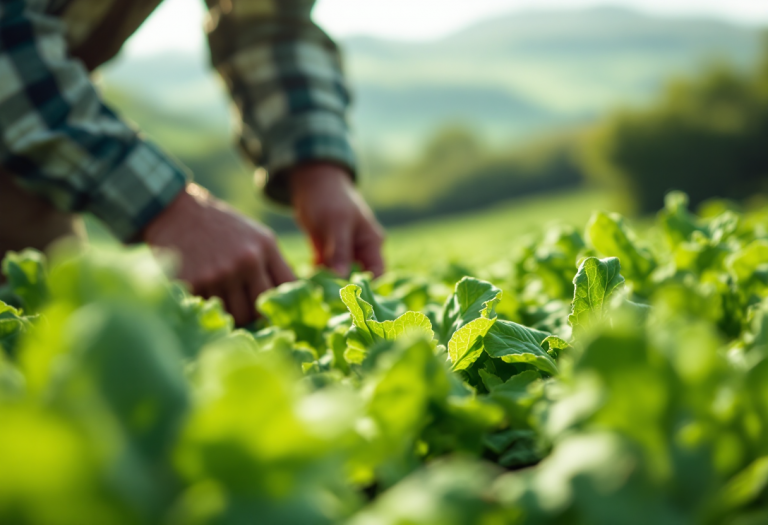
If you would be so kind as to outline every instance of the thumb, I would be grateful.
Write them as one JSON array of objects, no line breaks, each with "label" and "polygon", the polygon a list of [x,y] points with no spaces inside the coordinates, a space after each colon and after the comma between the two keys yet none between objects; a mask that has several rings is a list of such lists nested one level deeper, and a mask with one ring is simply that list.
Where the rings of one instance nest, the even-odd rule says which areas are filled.
[{"label": "thumb", "polygon": [[342,277],[348,277],[353,257],[352,235],[351,226],[348,222],[342,222],[331,226],[324,237],[324,244],[322,252],[323,258],[322,263],[330,268]]}]

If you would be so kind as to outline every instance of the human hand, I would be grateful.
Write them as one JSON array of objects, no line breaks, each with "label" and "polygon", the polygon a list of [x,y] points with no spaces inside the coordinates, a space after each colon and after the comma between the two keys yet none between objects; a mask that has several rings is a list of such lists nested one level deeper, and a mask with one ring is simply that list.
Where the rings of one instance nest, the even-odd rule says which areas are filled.
[{"label": "human hand", "polygon": [[298,222],[311,239],[315,255],[315,264],[327,266],[345,278],[349,273],[352,262],[358,262],[367,270],[378,276],[385,270],[381,250],[384,238],[384,231],[375,218],[371,210],[355,187],[349,174],[338,166],[328,163],[309,163],[297,167],[290,175],[291,198]]},{"label": "human hand", "polygon": [[259,294],[282,283],[294,280],[295,276],[280,254],[274,235],[268,228],[247,218],[211,196],[199,186],[191,184],[142,231],[142,239],[154,248],[168,248],[176,252],[180,258],[179,278],[190,284],[194,293],[207,298],[214,296],[221,298],[238,326],[248,324],[256,318],[255,302]]}]

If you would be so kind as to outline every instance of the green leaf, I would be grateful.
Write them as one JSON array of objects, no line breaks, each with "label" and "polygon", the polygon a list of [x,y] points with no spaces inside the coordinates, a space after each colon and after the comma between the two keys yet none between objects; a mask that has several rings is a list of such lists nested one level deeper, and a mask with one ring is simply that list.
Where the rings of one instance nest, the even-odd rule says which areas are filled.
[{"label": "green leaf", "polygon": [[546,348],[548,352],[553,351],[562,350],[567,348],[571,345],[568,342],[557,336],[551,335],[546,337],[542,343],[542,347]]},{"label": "green leaf", "polygon": [[367,354],[367,350],[360,347],[356,345],[347,346],[342,355],[345,362],[349,364],[360,365],[364,362]]},{"label": "green leaf", "polygon": [[484,443],[489,449],[500,456],[498,460],[499,464],[506,467],[516,467],[533,464],[541,459],[541,455],[536,446],[536,434],[533,430],[527,429],[508,429],[497,433],[486,436]]},{"label": "green leaf", "polygon": [[20,252],[8,252],[2,262],[2,273],[7,277],[11,292],[21,299],[26,313],[37,313],[48,298],[48,289],[46,281],[46,267],[45,258],[39,251],[32,249],[27,249]]},{"label": "green leaf", "polygon": [[712,219],[707,226],[708,234],[712,241],[718,243],[727,241],[731,237],[738,231],[741,220],[737,214],[729,210],[725,210],[717,216]]},{"label": "green leaf", "polygon": [[664,229],[669,245],[674,248],[680,244],[689,240],[695,231],[701,232],[705,231],[697,223],[696,217],[689,212],[687,208],[688,204],[688,197],[685,193],[679,192],[669,192],[665,198],[665,207],[659,214],[659,219]]},{"label": "green leaf", "polygon": [[174,333],[156,316],[132,304],[112,303],[106,301],[82,307],[70,317],[64,338],[78,343],[75,352],[76,363],[66,369],[60,379],[53,383],[55,387],[51,394],[54,399],[80,407],[84,385],[91,385],[91,395],[100,395],[135,448],[153,462],[159,461],[174,442],[188,407],[189,390],[183,371],[181,349]]},{"label": "green leaf", "polygon": [[542,459],[542,452],[538,449],[535,438],[535,434],[531,431],[523,435],[521,430],[521,435],[519,439],[514,442],[510,448],[499,457],[498,462],[501,466],[508,468],[519,468],[525,466],[532,465],[538,462]]},{"label": "green leaf", "polygon": [[233,329],[233,321],[231,316],[224,311],[220,299],[216,298],[206,299],[188,295],[181,286],[176,286],[173,291],[177,301],[177,315],[171,318],[171,323],[180,341],[184,354],[190,358],[196,357],[202,348],[212,342],[226,336]]},{"label": "green leaf", "polygon": [[503,384],[504,382],[501,378],[494,374],[484,369],[480,369],[479,374],[485,387],[489,391]]},{"label": "green leaf", "polygon": [[571,315],[568,320],[573,327],[589,325],[593,319],[602,319],[607,309],[607,304],[615,292],[622,289],[624,284],[624,279],[620,272],[621,266],[618,259],[614,257],[605,259],[590,257],[583,261],[574,279],[575,289]]},{"label": "green leaf", "polygon": [[697,231],[692,234],[690,241],[678,244],[673,253],[674,259],[674,263],[677,269],[699,273],[709,270],[721,271],[722,263],[725,258],[730,252],[726,245],[717,243],[708,237],[703,233]]},{"label": "green leaf", "polygon": [[322,289],[324,302],[328,305],[334,315],[335,314],[346,312],[346,308],[340,298],[339,293],[342,288],[347,284],[347,282],[328,270],[320,269],[310,276],[308,280],[320,287]]},{"label": "green leaf", "polygon": [[[340,295],[352,318],[353,325],[347,334],[347,343],[353,349],[364,354],[373,344],[382,341],[392,341],[403,335],[414,331],[422,333],[432,340],[434,335],[430,321],[425,315],[418,312],[407,312],[394,320],[379,322],[376,318],[373,307],[366,301],[361,298],[362,288],[354,284],[350,284],[341,290]],[[357,360],[361,356],[355,357],[351,353],[348,357]]]},{"label": "green leaf", "polygon": [[368,321],[368,325],[375,339],[388,340],[393,340],[404,334],[414,330],[424,333],[431,339],[434,335],[432,329],[430,321],[425,315],[418,312],[407,312],[393,321],[375,322]]},{"label": "green leaf", "polygon": [[505,382],[492,388],[491,392],[495,394],[501,394],[516,399],[524,398],[529,396],[529,386],[540,379],[539,373],[532,370],[528,370],[514,376]]},{"label": "green leaf", "polygon": [[[501,383],[495,381],[483,382],[489,385],[490,397],[504,408],[511,419],[519,423],[526,421],[528,412],[538,397],[536,390],[531,388],[531,386],[542,380],[539,372],[534,370],[529,370],[515,375],[505,382]],[[482,374],[486,377],[490,374]]]},{"label": "green leaf", "polygon": [[635,236],[624,224],[623,218],[617,214],[608,214],[601,212],[596,212],[591,219],[587,227],[587,234],[592,244],[598,252],[606,256],[618,257],[621,261],[624,272],[627,277],[641,281],[645,280],[656,267],[656,263],[650,252],[638,246]]},{"label": "green leaf", "polygon": [[[297,341],[294,331],[273,326],[259,331],[254,334],[243,330],[235,330],[232,334],[241,334],[247,342],[249,337],[255,348],[262,352],[270,352],[288,357],[288,359],[298,365],[299,370],[304,363],[314,363],[318,358],[317,351],[310,345],[305,342]],[[234,338],[230,335],[229,339]]]},{"label": "green leaf", "polygon": [[370,304],[360,298],[362,290],[359,286],[351,284],[341,289],[340,294],[341,299],[346,306],[350,313],[354,327],[358,333],[356,337],[362,344],[366,348],[372,345],[374,341],[370,329],[367,324],[367,320],[375,320],[373,309]]},{"label": "green leaf", "polygon": [[377,294],[386,298],[385,300],[390,304],[401,305],[405,310],[416,311],[423,311],[430,300],[430,284],[425,278],[408,275],[404,275],[392,272],[376,280],[374,290]]},{"label": "green leaf", "polygon": [[458,525],[504,523],[515,523],[517,519],[505,519],[497,514],[496,507],[487,494],[487,489],[498,474],[490,464],[459,458],[441,458],[416,471],[404,480],[385,492],[348,521],[348,525]]},{"label": "green leaf", "polygon": [[0,301],[0,350],[5,349],[8,353],[13,353],[18,337],[30,327],[29,317],[24,317],[20,311],[4,302]]},{"label": "green leaf", "polygon": [[499,358],[508,363],[523,363],[530,364],[551,375],[557,374],[558,370],[554,359],[540,346],[551,335],[510,321],[498,320],[490,329],[484,339],[485,350],[491,357]]},{"label": "green leaf", "polygon": [[760,239],[754,241],[744,248],[728,258],[727,263],[727,267],[738,283],[743,283],[752,279],[755,275],[758,269],[764,266],[768,266],[768,241]]},{"label": "green leaf", "polygon": [[296,336],[293,331],[276,327],[270,327],[259,331],[254,334],[254,339],[260,350],[264,351],[287,354],[292,351],[296,343]]},{"label": "green leaf", "polygon": [[366,274],[355,274],[352,279],[352,283],[360,287],[361,291],[360,298],[371,305],[376,320],[381,321],[395,320],[398,316],[395,309],[389,307],[382,298],[376,296],[371,288],[370,277]]},{"label": "green leaf", "polygon": [[742,506],[754,501],[768,486],[768,455],[757,459],[731,479],[722,492],[722,499],[726,507],[731,508]]},{"label": "green leaf", "polygon": [[269,320],[274,326],[293,330],[296,334],[297,340],[307,342],[318,350],[324,347],[325,342],[323,333],[331,316],[330,310],[323,300],[323,291],[316,285],[308,281],[297,281],[283,284],[272,290],[262,293],[258,300],[258,308]]},{"label": "green leaf", "polygon": [[481,355],[483,351],[483,339],[496,321],[494,307],[501,299],[502,291],[488,282],[466,277],[456,284],[455,292],[446,303],[443,312],[443,336],[448,333],[452,334],[447,344],[449,356],[454,371],[464,370],[470,367]]},{"label": "green leaf", "polygon": [[463,326],[453,334],[448,344],[448,350],[453,370],[456,371],[467,369],[479,358],[483,351],[483,339],[496,321],[496,317],[489,319],[485,317],[480,317]]},{"label": "green leaf", "polygon": [[327,345],[331,352],[332,358],[331,366],[339,370],[346,375],[350,373],[349,365],[344,356],[347,349],[346,336],[347,329],[342,326],[338,326],[326,337]]},{"label": "green leaf", "polygon": [[397,440],[426,424],[424,413],[428,400],[434,397],[442,397],[446,395],[449,387],[444,367],[437,362],[431,347],[424,338],[402,340],[392,347],[389,353],[392,359],[386,360],[380,359],[376,364],[376,372],[368,384],[372,389],[372,396],[369,403],[369,413],[380,423],[382,432],[389,434]]},{"label": "green leaf", "polygon": [[518,439],[532,433],[532,431],[527,429],[507,429],[496,433],[487,435],[483,440],[485,445],[491,450],[497,454],[501,454],[503,452]]},{"label": "green leaf", "polygon": [[446,302],[443,309],[440,335],[439,340],[441,344],[446,344],[460,328],[479,318],[491,318],[496,304],[501,300],[502,291],[488,282],[468,277],[464,277],[456,284],[454,293]]}]

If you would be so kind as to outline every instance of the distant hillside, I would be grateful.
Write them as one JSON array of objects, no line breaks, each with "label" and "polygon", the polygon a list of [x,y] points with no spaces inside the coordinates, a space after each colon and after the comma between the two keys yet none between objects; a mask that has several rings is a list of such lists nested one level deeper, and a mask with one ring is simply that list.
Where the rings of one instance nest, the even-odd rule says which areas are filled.
[{"label": "distant hillside", "polygon": [[385,150],[409,154],[423,145],[424,138],[434,133],[438,126],[452,124],[468,125],[486,137],[499,137],[520,139],[532,131],[542,131],[562,124],[569,119],[507,89],[480,85],[454,85],[443,83],[420,82],[413,85],[391,86],[363,83],[355,83],[355,98],[354,121],[356,132],[366,149],[375,149],[383,141],[386,145]]},{"label": "distant hillside", "polygon": [[521,54],[551,57],[559,55],[569,57],[585,54],[597,55],[678,53],[719,53],[736,54],[749,53],[754,44],[754,32],[725,22],[704,18],[663,18],[643,14],[629,9],[606,7],[577,11],[552,12],[548,11],[537,11],[496,18],[477,24],[433,45],[457,53],[468,50],[472,53],[482,52],[483,56]]},{"label": "distant hillside", "polygon": [[[713,20],[684,18],[674,19],[653,17],[622,9],[603,8],[582,11],[534,12],[494,18],[440,40],[426,43],[390,42],[367,38],[354,38],[344,41],[345,59],[355,96],[353,120],[358,141],[364,150],[374,150],[380,155],[414,154],[435,129],[447,123],[465,123],[495,141],[519,140],[570,124],[594,119],[616,104],[638,104],[650,99],[671,76],[686,75],[715,60],[725,60],[744,68],[755,60],[760,46],[760,31]],[[159,140],[173,134],[173,125],[183,113],[193,114],[200,134],[225,133],[230,121],[224,89],[201,56],[169,55],[129,62],[119,60],[103,70],[104,84],[119,95],[115,103]],[[183,125],[185,136],[196,128],[192,123]]]},{"label": "distant hillside", "polygon": [[[713,62],[725,60],[740,68],[751,66],[758,55],[761,40],[760,31],[715,20],[686,18],[674,19],[654,17],[623,9],[601,8],[581,11],[522,13],[486,21],[443,39],[426,43],[391,42],[368,38],[354,38],[344,41],[348,70],[358,92],[359,103],[356,114],[359,134],[365,144],[412,141],[420,135],[427,122],[464,120],[493,135],[504,134],[515,137],[570,122],[593,118],[616,104],[636,104],[649,100],[670,77],[689,74]],[[397,134],[390,109],[409,106],[416,93],[430,90],[437,95],[441,88],[463,91],[463,98],[439,97],[444,103],[422,120],[421,125],[410,125]],[[515,102],[512,106],[499,105],[499,112],[471,112],[482,90],[493,87],[497,99],[505,93]],[[434,108],[440,102],[436,100],[429,105]]]}]

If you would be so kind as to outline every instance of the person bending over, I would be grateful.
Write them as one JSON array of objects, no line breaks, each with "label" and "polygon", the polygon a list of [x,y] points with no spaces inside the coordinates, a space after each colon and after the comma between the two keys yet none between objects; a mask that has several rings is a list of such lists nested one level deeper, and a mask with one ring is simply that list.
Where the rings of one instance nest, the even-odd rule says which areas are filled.
[{"label": "person bending over", "polygon": [[[116,55],[123,44],[157,6],[161,0],[0,0],[0,257],[8,251],[31,247],[44,249],[55,239],[75,233],[77,213],[88,211],[102,220],[120,240],[176,250],[180,257],[179,277],[188,282],[196,295],[220,297],[239,326],[255,319],[255,299],[264,291],[294,278],[269,229],[239,214],[189,181],[187,170],[131,128],[100,100],[88,74]],[[265,195],[278,202],[292,205],[298,222],[311,240],[317,262],[344,275],[355,260],[378,276],[382,271],[382,229],[354,186],[355,160],[349,141],[346,114],[349,98],[336,45],[310,18],[313,0],[207,0],[209,15],[208,39],[213,63],[226,82],[242,118],[241,144],[251,160],[267,169]]]}]

